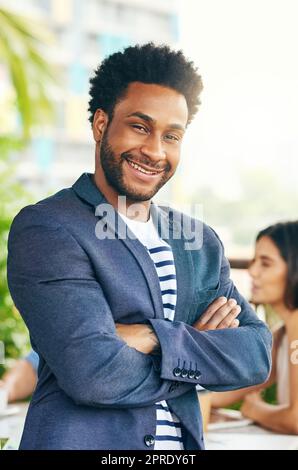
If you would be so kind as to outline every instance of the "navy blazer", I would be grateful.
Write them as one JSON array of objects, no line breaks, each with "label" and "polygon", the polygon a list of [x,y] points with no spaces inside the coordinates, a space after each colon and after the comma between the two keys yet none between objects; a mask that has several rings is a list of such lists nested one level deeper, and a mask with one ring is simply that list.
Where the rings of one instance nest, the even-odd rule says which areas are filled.
[{"label": "navy blazer", "polygon": [[[229,276],[230,272],[221,241],[210,227],[202,223],[203,245],[193,250],[185,250],[186,231],[182,231],[182,239],[172,236],[177,219],[170,217],[166,209],[151,203],[152,214],[158,215],[160,227],[169,222],[169,236],[164,238],[172,245],[177,277],[177,302],[174,322],[164,320],[162,300],[158,277],[153,263],[145,247],[136,239],[116,237],[98,237],[96,224],[105,218],[95,209],[107,201],[92,181],[90,174],[85,173],[72,186],[20,211],[12,223],[8,245],[8,281],[11,295],[29,330],[32,343],[40,358],[38,383],[30,404],[21,443],[20,449],[148,449],[153,449],[156,426],[156,401],[167,400],[172,411],[181,419],[185,450],[204,449],[201,418],[196,389],[197,384],[214,391],[232,390],[261,383],[267,379],[271,366],[271,335],[266,325],[258,319],[253,309],[238,292]],[[239,328],[201,332],[191,326],[213,300],[220,296],[236,299],[242,308]],[[115,323],[151,323],[161,344],[161,352],[157,355],[146,355],[127,345],[116,333]],[[111,224],[107,217],[106,229],[111,232]]]}]

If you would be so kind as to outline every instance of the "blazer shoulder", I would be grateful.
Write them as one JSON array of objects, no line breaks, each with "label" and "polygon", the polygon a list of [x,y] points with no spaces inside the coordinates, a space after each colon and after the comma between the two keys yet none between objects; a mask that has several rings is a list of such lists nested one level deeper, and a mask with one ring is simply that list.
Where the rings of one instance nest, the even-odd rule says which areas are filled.
[{"label": "blazer shoulder", "polygon": [[29,225],[44,225],[54,227],[64,225],[69,215],[75,213],[77,208],[80,203],[72,188],[65,188],[52,195],[37,202],[24,207],[17,213],[12,222],[11,229],[23,228]]},{"label": "blazer shoulder", "polygon": [[208,240],[209,241],[223,248],[223,244],[219,236],[215,230],[210,226],[206,224],[204,224],[204,235]]}]

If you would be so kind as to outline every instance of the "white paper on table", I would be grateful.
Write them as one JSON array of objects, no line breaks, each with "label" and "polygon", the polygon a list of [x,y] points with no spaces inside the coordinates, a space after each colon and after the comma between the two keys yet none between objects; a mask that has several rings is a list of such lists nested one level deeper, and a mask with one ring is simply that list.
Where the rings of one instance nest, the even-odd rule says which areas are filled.
[{"label": "white paper on table", "polygon": [[298,436],[274,434],[258,434],[232,433],[208,432],[208,433],[205,439],[205,445],[207,450],[298,450]]}]

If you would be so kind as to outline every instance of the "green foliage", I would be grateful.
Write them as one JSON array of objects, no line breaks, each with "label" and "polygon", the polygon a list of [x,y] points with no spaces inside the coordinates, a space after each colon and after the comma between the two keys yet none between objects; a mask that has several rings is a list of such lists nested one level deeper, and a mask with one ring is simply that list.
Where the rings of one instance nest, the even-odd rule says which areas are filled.
[{"label": "green foliage", "polygon": [[14,172],[13,165],[9,158],[5,159],[3,155],[7,154],[11,148],[9,143],[5,146],[2,140],[1,147],[3,151],[0,163],[0,265],[0,340],[5,344],[5,357],[16,358],[23,354],[28,348],[28,335],[27,330],[19,314],[14,306],[8,289],[7,280],[7,271],[6,267],[7,259],[7,242],[10,225],[15,214],[25,205],[31,202],[29,194],[15,181],[13,176]]},{"label": "green foliage", "polygon": [[[267,403],[274,405],[278,404],[277,399],[277,391],[276,384],[273,384],[261,392],[261,395],[264,401]],[[237,412],[241,408],[243,401],[239,401],[239,402],[234,403],[228,407],[227,406],[228,409],[237,410]]]},{"label": "green foliage", "polygon": [[6,443],[7,443],[8,439],[9,438],[0,438],[0,450],[2,450]]},{"label": "green foliage", "polygon": [[[54,69],[43,58],[43,49],[50,44],[52,38],[46,28],[28,19],[0,7],[0,63],[4,65],[9,74],[13,99],[7,103],[9,108],[2,110],[4,122],[8,121],[9,114],[16,115],[20,124],[19,128],[4,133],[0,131],[0,341],[4,342],[6,359],[17,358],[27,352],[29,347],[29,339],[27,330],[11,299],[7,283],[7,242],[9,230],[12,220],[21,208],[33,202],[31,197],[15,179],[16,155],[20,155],[22,150],[29,143],[33,127],[49,123],[53,116],[53,106],[49,97],[49,91],[54,89],[56,82]],[[0,366],[0,377],[5,367]]]},{"label": "green foliage", "polygon": [[32,127],[36,124],[47,123],[53,118],[53,108],[48,98],[49,90],[49,85],[55,83],[54,72],[44,59],[42,48],[44,48],[52,42],[52,38],[47,30],[28,18],[24,18],[4,8],[0,8],[0,62],[4,63],[10,75],[11,83],[15,93],[15,110],[19,115],[21,123],[21,134],[19,137],[24,140],[28,140],[31,135]]},{"label": "green foliage", "polygon": [[271,386],[265,389],[262,393],[262,398],[263,398],[265,402],[275,405],[278,404],[277,397],[277,388],[276,384],[272,384]]}]

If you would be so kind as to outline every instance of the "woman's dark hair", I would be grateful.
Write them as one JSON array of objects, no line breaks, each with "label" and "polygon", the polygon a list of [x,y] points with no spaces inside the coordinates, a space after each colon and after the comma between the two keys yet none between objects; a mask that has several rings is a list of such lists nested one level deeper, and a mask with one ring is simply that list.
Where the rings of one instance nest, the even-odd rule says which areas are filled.
[{"label": "woman's dark hair", "polygon": [[90,114],[89,121],[93,123],[94,115],[97,109],[101,109],[107,113],[112,120],[114,107],[120,99],[124,97],[128,86],[132,82],[139,82],[151,84],[156,84],[174,89],[185,97],[188,108],[188,123],[190,123],[197,111],[200,103],[199,99],[199,95],[203,88],[202,81],[192,61],[187,60],[181,50],[177,51],[172,50],[166,45],[157,46],[151,42],[144,45],[138,45],[127,47],[121,52],[116,52],[104,59],[96,70],[94,75],[90,80],[91,87],[89,93],[91,98],[89,102],[89,110]]},{"label": "woman's dark hair", "polygon": [[298,221],[292,221],[288,222],[275,224],[259,232],[256,239],[257,242],[261,237],[266,236],[271,239],[279,250],[282,257],[287,264],[287,277],[285,294],[284,299],[285,305],[291,310],[298,309]]}]

